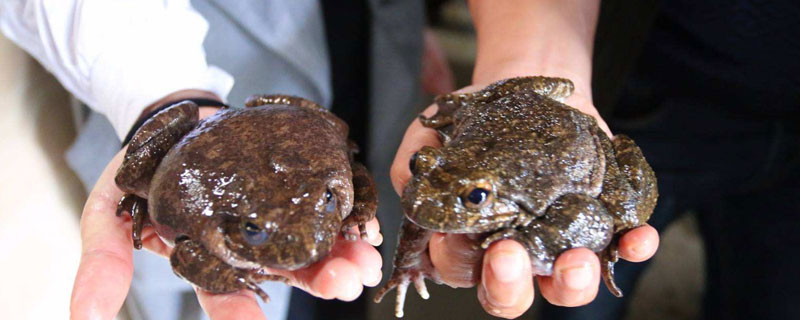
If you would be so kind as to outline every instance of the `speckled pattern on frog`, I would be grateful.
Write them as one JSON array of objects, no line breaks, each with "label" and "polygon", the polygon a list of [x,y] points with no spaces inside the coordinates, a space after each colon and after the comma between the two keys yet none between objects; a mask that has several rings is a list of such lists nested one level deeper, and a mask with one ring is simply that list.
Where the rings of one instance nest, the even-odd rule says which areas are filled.
[{"label": "speckled pattern on frog", "polygon": [[[523,77],[499,81],[478,92],[444,95],[436,98],[438,112],[430,118],[419,116],[423,125],[438,131],[444,146],[440,148],[425,147],[415,154],[410,164],[413,175],[403,192],[403,205],[407,220],[403,223],[391,279],[377,294],[377,302],[392,288],[398,287],[397,315],[401,316],[407,286],[413,281],[425,296],[423,278],[430,278],[436,282],[426,249],[432,232],[482,234],[482,249],[501,239],[514,239],[523,244],[530,253],[534,274],[550,276],[556,256],[569,248],[586,247],[600,255],[604,280],[613,294],[622,295],[613,281],[613,266],[617,259],[616,239],[625,231],[645,223],[652,212],[657,198],[656,178],[640,150],[628,136],[616,135],[612,141],[598,126],[594,118],[560,102],[573,93],[573,84],[567,78]],[[480,248],[471,254],[482,255]]]}]

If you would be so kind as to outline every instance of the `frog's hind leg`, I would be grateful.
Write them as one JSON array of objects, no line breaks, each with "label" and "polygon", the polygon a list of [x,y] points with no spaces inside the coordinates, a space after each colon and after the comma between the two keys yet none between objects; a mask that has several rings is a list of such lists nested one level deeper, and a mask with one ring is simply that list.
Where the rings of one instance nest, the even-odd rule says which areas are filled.
[{"label": "frog's hind leg", "polygon": [[349,233],[349,229],[354,226],[358,226],[360,238],[367,240],[366,223],[374,218],[377,210],[378,201],[377,194],[377,189],[371,175],[363,164],[355,161],[351,161],[352,179],[354,191],[354,201],[352,210],[342,224],[342,232],[348,240],[356,240],[355,236]]},{"label": "frog's hind leg", "polygon": [[632,139],[624,135],[616,135],[613,142],[608,139],[603,132],[598,132],[603,148],[606,152],[606,171],[603,183],[603,189],[599,197],[614,218],[615,224],[615,235],[610,245],[600,254],[602,273],[603,279],[610,292],[620,298],[623,294],[614,281],[614,267],[619,258],[618,247],[619,238],[628,230],[645,224],[651,215],[656,203],[658,193],[655,175],[652,169],[646,161],[641,151]]},{"label": "frog's hind leg", "polygon": [[147,206],[147,202],[148,201],[133,194],[125,194],[118,203],[116,214],[119,218],[123,212],[129,212],[132,220],[132,239],[134,248],[138,249],[142,249],[142,229],[150,223]]},{"label": "frog's hind leg", "polygon": [[658,196],[657,181],[654,172],[646,160],[641,150],[632,139],[625,135],[620,134],[615,136],[613,143],[617,164],[622,175],[625,179],[631,190],[636,201],[635,209],[636,225],[641,225],[647,221],[655,208]]},{"label": "frog's hind leg", "polygon": [[388,292],[396,288],[397,292],[395,308],[395,316],[399,318],[403,317],[404,304],[408,286],[413,283],[417,291],[422,298],[427,300],[430,296],[424,282],[425,277],[437,283],[441,282],[431,263],[428,251],[428,244],[434,232],[421,228],[407,219],[403,219],[401,226],[398,243],[393,261],[393,269],[391,277],[386,284],[379,289],[374,298],[374,302],[379,303]]},{"label": "frog's hind leg", "polygon": [[569,79],[552,77],[536,76],[531,77],[521,77],[509,79],[496,83],[493,90],[503,92],[502,94],[506,94],[526,90],[530,90],[541,95],[557,101],[562,102],[572,94],[574,90],[574,85]]},{"label": "frog's hind leg", "polygon": [[624,295],[622,291],[615,282],[614,277],[614,267],[619,258],[618,243],[619,237],[615,236],[606,248],[598,254],[601,264],[601,275],[604,282],[610,293],[617,297],[621,297]]},{"label": "frog's hind leg", "polygon": [[445,143],[449,141],[452,134],[455,113],[459,109],[468,105],[476,105],[485,104],[507,95],[522,91],[531,91],[562,103],[574,90],[574,85],[569,79],[537,76],[534,77],[522,77],[506,79],[493,83],[479,91],[470,93],[453,93],[437,96],[434,101],[438,108],[437,113],[430,117],[420,115],[419,120],[426,127],[436,129]]},{"label": "frog's hind leg", "polygon": [[246,108],[250,108],[268,105],[287,105],[301,108],[317,112],[337,129],[345,138],[348,136],[349,128],[347,124],[324,107],[310,100],[296,96],[275,94],[269,95],[265,95],[253,95],[247,98],[245,104]]},{"label": "frog's hind leg", "polygon": [[254,95],[247,98],[245,104],[246,108],[255,107],[266,105],[290,105],[320,111],[327,111],[325,108],[310,100],[295,96],[274,94],[276,95]]},{"label": "frog's hind leg", "polygon": [[263,301],[269,302],[269,297],[256,283],[260,281],[273,280],[287,282],[286,278],[281,276],[262,274],[258,271],[236,268],[226,263],[206,250],[201,243],[188,238],[183,237],[176,240],[174,249],[170,257],[170,262],[175,273],[180,277],[208,292],[216,294],[229,293],[244,289],[250,290],[257,294]]},{"label": "frog's hind leg", "polygon": [[136,132],[128,145],[124,159],[115,176],[115,181],[118,187],[127,193],[135,194],[146,199],[150,182],[161,160],[166,154],[181,138],[195,127],[199,120],[198,107],[194,102],[185,101],[173,105],[159,112],[145,122]]},{"label": "frog's hind leg", "polygon": [[583,247],[595,252],[599,252],[609,244],[613,235],[613,217],[609,215],[604,206],[600,201],[585,194],[569,193],[561,196],[550,205],[543,216],[535,219],[528,224],[519,226],[515,229],[506,229],[493,234],[484,240],[482,246],[485,250],[493,242],[504,239],[514,239],[523,245],[529,253],[534,273],[541,275],[550,275],[556,255],[567,249]]}]

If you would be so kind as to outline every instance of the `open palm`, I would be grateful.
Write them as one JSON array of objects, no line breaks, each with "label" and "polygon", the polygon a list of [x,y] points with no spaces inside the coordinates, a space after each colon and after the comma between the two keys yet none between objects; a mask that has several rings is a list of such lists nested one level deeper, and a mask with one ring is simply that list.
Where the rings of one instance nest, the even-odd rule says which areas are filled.
[{"label": "open palm", "polygon": [[[71,302],[71,318],[76,319],[111,319],[118,313],[128,292],[133,274],[131,224],[130,218],[115,216],[117,204],[124,193],[114,184],[114,176],[126,149],[122,149],[108,164],[89,196],[81,217],[82,254],[79,269],[75,279]],[[289,279],[290,284],[321,298],[330,299],[353,300],[361,294],[364,285],[375,286],[380,282],[382,260],[374,245],[379,245],[382,241],[377,220],[373,219],[367,224],[368,240],[346,241],[340,237],[329,255],[322,260],[306,268],[290,272],[282,270],[269,270]],[[260,319],[264,317],[252,292],[244,291],[228,294],[211,294],[195,287],[200,304],[211,319]],[[142,232],[143,247],[166,258],[172,249],[161,241],[152,228],[148,227]]]}]

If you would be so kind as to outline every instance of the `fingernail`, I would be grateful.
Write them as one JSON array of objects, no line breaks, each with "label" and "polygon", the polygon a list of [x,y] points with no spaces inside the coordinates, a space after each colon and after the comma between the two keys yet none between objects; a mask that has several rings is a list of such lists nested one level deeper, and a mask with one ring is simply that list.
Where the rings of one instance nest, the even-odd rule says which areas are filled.
[{"label": "fingernail", "polygon": [[381,245],[384,239],[381,233],[378,233],[373,239],[372,244],[373,246],[377,246]]},{"label": "fingernail", "polygon": [[523,275],[524,265],[524,258],[520,253],[511,251],[498,251],[496,252],[491,252],[489,258],[489,264],[496,279],[501,282],[508,283],[518,281]]},{"label": "fingernail", "polygon": [[588,262],[586,262],[579,265],[562,268],[557,271],[557,276],[560,281],[569,288],[575,290],[582,290],[588,287],[591,283],[593,270]]},{"label": "fingernail", "polygon": [[379,268],[376,272],[370,272],[366,275],[364,285],[371,287],[373,287],[379,284],[382,279],[382,272]]},{"label": "fingernail", "polygon": [[642,256],[647,250],[650,246],[649,241],[647,240],[643,240],[641,241],[640,241],[635,245],[630,248],[631,253],[637,258]]}]

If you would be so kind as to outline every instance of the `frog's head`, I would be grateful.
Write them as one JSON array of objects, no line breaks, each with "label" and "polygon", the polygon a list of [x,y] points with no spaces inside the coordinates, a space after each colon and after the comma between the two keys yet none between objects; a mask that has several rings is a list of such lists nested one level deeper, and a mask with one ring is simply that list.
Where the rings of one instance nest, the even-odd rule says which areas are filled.
[{"label": "frog's head", "polygon": [[464,170],[470,166],[449,162],[442,150],[424,146],[412,159],[410,164],[413,176],[405,188],[403,196],[403,204],[406,216],[412,221],[424,228],[440,232],[455,233],[466,233],[485,232],[512,225],[518,216],[519,208],[516,203],[502,197],[500,179],[489,171],[481,170]]},{"label": "frog's head", "polygon": [[258,181],[253,185],[262,185],[264,191],[246,201],[240,202],[235,214],[225,220],[219,228],[224,235],[223,245],[229,253],[229,263],[236,266],[263,267],[287,270],[295,270],[309,265],[321,259],[330,251],[340,232],[343,219],[351,212],[353,198],[351,182],[341,170],[330,169],[307,172],[289,172],[268,176],[260,176]]}]

